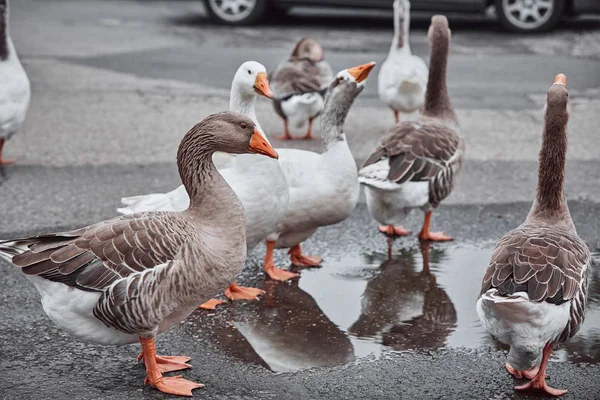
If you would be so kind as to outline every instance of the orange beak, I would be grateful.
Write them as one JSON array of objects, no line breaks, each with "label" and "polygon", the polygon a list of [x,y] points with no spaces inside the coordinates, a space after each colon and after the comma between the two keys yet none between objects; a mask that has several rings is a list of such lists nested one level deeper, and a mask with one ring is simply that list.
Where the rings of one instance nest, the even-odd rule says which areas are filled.
[{"label": "orange beak", "polygon": [[262,136],[256,128],[251,138],[250,143],[248,147],[248,151],[252,153],[264,155],[278,160],[278,154],[273,148]]},{"label": "orange beak", "polygon": [[358,83],[362,82],[362,81],[366,80],[370,72],[374,67],[377,64],[374,62],[369,62],[369,63],[354,67],[347,70],[350,75],[352,75]]},{"label": "orange beak", "polygon": [[274,95],[269,86],[267,75],[266,73],[262,72],[261,72],[257,74],[254,86],[255,91],[260,94],[268,98],[273,99]]},{"label": "orange beak", "polygon": [[563,74],[559,74],[555,77],[554,84],[558,84],[561,85],[566,86],[566,81],[567,79],[565,75]]}]

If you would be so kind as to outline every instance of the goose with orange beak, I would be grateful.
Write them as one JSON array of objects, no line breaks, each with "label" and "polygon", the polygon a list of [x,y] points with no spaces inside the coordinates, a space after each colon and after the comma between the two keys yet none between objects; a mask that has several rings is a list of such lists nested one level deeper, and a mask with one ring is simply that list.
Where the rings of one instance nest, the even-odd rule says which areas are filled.
[{"label": "goose with orange beak", "polygon": [[[287,209],[288,199],[288,190],[287,181],[277,160],[252,154],[234,155],[219,153],[216,161],[219,171],[240,199],[245,208],[247,252],[251,251],[274,231],[284,216]],[[248,117],[255,123],[258,134],[253,137],[251,144],[258,154],[263,154],[260,145],[270,144],[259,123],[255,111],[255,103],[258,96],[270,98],[274,95],[270,88],[265,67],[258,62],[250,61],[242,64],[238,69],[232,82],[230,97],[230,110],[238,112]],[[126,206],[117,210],[125,215],[143,211],[175,211],[184,210],[189,204],[189,197],[184,187],[180,187],[166,194],[153,194],[121,199]],[[241,287],[234,283],[224,293],[231,300],[248,300],[255,299],[264,292],[260,289]],[[223,301],[213,299],[201,307],[212,310]]]},{"label": "goose with orange beak", "polygon": [[375,65],[374,61],[366,64],[344,70],[337,74],[327,89],[321,120],[321,132],[323,139],[323,153],[318,153],[295,149],[278,149],[280,164],[288,181],[289,189],[289,202],[287,211],[282,221],[267,239],[267,252],[265,260],[265,272],[274,279],[283,280],[294,278],[297,274],[274,267],[273,250],[277,248],[289,248],[290,259],[294,265],[301,267],[315,267],[321,264],[321,258],[302,254],[300,245],[320,227],[339,223],[349,216],[357,204],[359,193],[356,163],[348,145],[344,131],[344,121],[355,99],[364,89],[367,77]]}]

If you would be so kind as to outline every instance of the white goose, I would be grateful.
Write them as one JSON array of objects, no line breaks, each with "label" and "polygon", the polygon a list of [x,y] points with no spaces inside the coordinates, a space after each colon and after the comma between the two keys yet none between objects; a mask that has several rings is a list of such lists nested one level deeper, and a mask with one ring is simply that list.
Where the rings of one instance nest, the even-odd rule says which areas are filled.
[{"label": "white goose", "polygon": [[[274,230],[283,217],[287,208],[288,198],[287,181],[277,161],[257,155],[243,154],[229,157],[226,168],[222,167],[219,171],[238,196],[245,207],[247,250],[251,251]],[[230,110],[241,113],[251,119],[256,125],[263,138],[268,141],[255,115],[255,103],[258,94],[271,98],[272,93],[269,87],[265,67],[257,62],[251,61],[242,64],[236,73],[232,82],[230,101]],[[189,197],[184,187],[180,187],[166,194],[152,194],[121,199],[126,206],[117,210],[124,214],[129,214],[142,211],[181,211],[189,206]],[[234,283],[225,291],[225,295],[232,300],[245,300],[254,299],[264,291],[254,288],[246,288],[238,286]],[[265,266],[265,272],[275,279],[278,279],[277,271]],[[211,309],[220,302],[213,300],[202,307]],[[222,162],[224,157],[219,157]]]},{"label": "white goose", "polygon": [[[318,266],[322,260],[318,257],[302,255],[300,244],[309,237],[320,227],[338,223],[348,217],[356,205],[360,189],[357,179],[356,163],[348,145],[343,129],[344,122],[348,112],[355,99],[364,88],[365,82],[375,63],[370,63],[341,71],[328,87],[322,114],[321,123],[324,151],[320,154],[314,152],[295,149],[279,149],[280,163],[289,184],[289,206],[284,218],[267,241],[267,252],[264,265],[273,265],[273,248],[291,248],[289,252],[292,263],[298,266]],[[291,278],[297,275],[286,271],[281,271],[283,277]]]},{"label": "white goose", "polygon": [[383,62],[378,78],[378,91],[380,99],[387,104],[393,110],[396,123],[399,122],[399,113],[411,113],[423,108],[428,78],[428,67],[422,58],[412,55],[409,40],[410,16],[410,0],[395,0],[393,4],[394,10],[394,35],[387,59]]},{"label": "white goose", "polygon": [[30,100],[30,83],[26,73],[21,64],[10,36],[8,24],[9,20],[9,5],[8,0],[0,0],[0,165],[8,165],[14,162],[2,158],[2,152],[6,142],[15,133],[20,129],[25,120]]},{"label": "white goose", "polygon": [[546,384],[546,367],[553,349],[576,334],[584,320],[592,255],[586,245],[577,234],[564,193],[564,184],[567,146],[567,124],[569,116],[569,104],[565,76],[559,73],[547,95],[542,143],[539,155],[538,183],[536,197],[524,223],[503,236],[497,244],[483,280],[477,311],[483,326],[498,340],[510,346],[506,368],[515,377],[532,379],[529,383],[514,388],[518,390],[536,390],[552,396],[559,396],[568,392],[550,387]]}]

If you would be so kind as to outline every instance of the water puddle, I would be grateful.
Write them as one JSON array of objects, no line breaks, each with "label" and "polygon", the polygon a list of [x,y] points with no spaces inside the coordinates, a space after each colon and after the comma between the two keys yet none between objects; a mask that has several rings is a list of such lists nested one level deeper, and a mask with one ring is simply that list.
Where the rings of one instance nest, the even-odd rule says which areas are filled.
[{"label": "water puddle", "polygon": [[[227,309],[228,326],[222,326],[214,332],[220,346],[233,356],[268,368],[274,371],[294,371],[314,367],[339,365],[364,357],[378,357],[384,349],[394,351],[423,351],[444,348],[495,346],[494,342],[480,325],[475,308],[482,277],[488,264],[494,244],[484,246],[435,244],[427,250],[418,247],[396,250],[389,261],[387,254],[347,255],[325,263],[321,269],[303,270],[300,280],[291,284],[265,281],[266,294],[260,302],[233,305]],[[592,280],[586,321],[578,335],[555,352],[555,360],[600,363],[600,281],[596,273]]]}]

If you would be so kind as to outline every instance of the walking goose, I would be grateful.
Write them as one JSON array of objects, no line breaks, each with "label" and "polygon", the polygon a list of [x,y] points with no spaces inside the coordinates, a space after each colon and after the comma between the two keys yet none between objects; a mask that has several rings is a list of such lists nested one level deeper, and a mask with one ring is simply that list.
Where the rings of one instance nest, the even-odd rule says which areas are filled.
[{"label": "walking goose", "polygon": [[163,377],[161,373],[189,368],[188,357],[157,357],[154,342],[154,337],[184,320],[203,302],[209,299],[230,284],[242,270],[246,256],[243,206],[212,163],[213,152],[220,151],[239,154],[251,152],[276,158],[277,154],[262,137],[251,120],[239,114],[229,112],[211,115],[192,128],[184,137],[180,145],[177,158],[180,175],[191,200],[189,208],[180,212],[150,212],[118,217],[75,230],[20,239],[0,241],[0,256],[21,269],[39,291],[44,311],[57,326],[79,339],[105,345],[120,345],[141,342],[143,359],[146,366],[146,382],[162,392],[191,397],[191,390],[203,386],[179,377]]},{"label": "walking goose", "polygon": [[578,237],[564,194],[564,184],[567,144],[567,124],[569,116],[569,106],[565,75],[559,74],[547,94],[541,150],[539,154],[538,187],[535,199],[525,222],[502,237],[496,246],[482,284],[480,296],[477,302],[477,312],[484,327],[498,340],[510,346],[506,370],[517,378],[525,377],[532,380],[526,384],[514,388],[518,390],[537,390],[549,395],[558,396],[568,392],[550,387],[545,382],[547,363],[554,348],[575,335],[583,322],[586,305],[591,261],[591,254],[585,243]]}]

